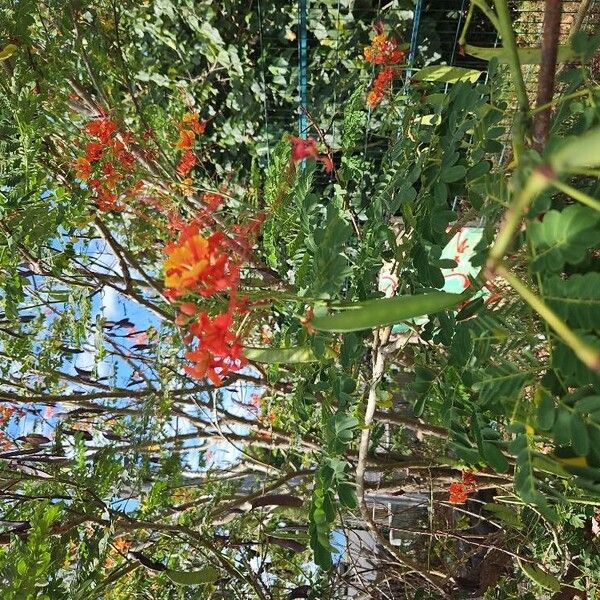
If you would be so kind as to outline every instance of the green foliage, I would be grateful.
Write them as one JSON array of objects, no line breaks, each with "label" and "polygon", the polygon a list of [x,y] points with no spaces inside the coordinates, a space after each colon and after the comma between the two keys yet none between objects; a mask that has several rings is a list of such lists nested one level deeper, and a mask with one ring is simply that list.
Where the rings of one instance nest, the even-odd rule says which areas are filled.
[{"label": "green foliage", "polygon": [[595,211],[578,205],[571,205],[560,212],[553,210],[546,213],[542,221],[531,223],[528,229],[528,233],[534,248],[535,254],[531,265],[534,270],[553,271],[561,270],[566,263],[576,264],[581,262],[589,249],[598,238],[600,217]]},{"label": "green foliage", "polygon": [[[367,480],[394,494],[422,484],[430,500],[425,549],[422,522],[409,522],[419,536],[406,535],[382,576],[388,595],[437,594],[441,588],[431,583],[452,564],[453,582],[461,582],[463,546],[475,538],[460,531],[475,524],[472,506],[448,519],[447,486],[470,470],[490,520],[502,522],[492,541],[499,553],[516,558],[521,570],[508,568],[507,594],[559,590],[558,574],[568,557],[580,557],[573,586],[596,585],[598,566],[587,529],[600,495],[600,375],[579,359],[577,339],[600,351],[598,246],[600,218],[596,206],[600,114],[593,61],[600,39],[576,35],[559,60],[578,55],[580,63],[565,63],[554,100],[551,135],[545,149],[532,149],[530,125],[537,113],[513,115],[514,95],[504,65],[511,63],[513,79],[521,71],[510,48],[464,48],[489,63],[489,71],[429,63],[423,39],[434,52],[440,34],[426,13],[410,86],[400,66],[381,106],[368,109],[364,98],[379,67],[365,62],[361,52],[372,36],[374,11],[364,3],[314,2],[309,15],[309,135],[334,162],[331,174],[314,157],[292,161],[290,138],[297,108],[297,14],[284,4],[199,0],[78,4],[57,0],[38,5],[31,0],[1,6],[0,89],[0,372],[3,388],[0,417],[2,521],[1,581],[6,598],[268,597],[334,598],[346,583],[332,556],[334,535],[364,525],[364,501],[373,516],[371,500],[355,496],[358,434],[368,435]],[[192,219],[207,233],[225,232],[224,248],[241,266],[239,289],[189,297],[207,315],[243,306],[235,329],[250,365],[242,371],[198,381],[185,372],[189,325],[199,318],[164,291],[164,249]],[[118,125],[120,140],[132,158],[131,178],[143,182],[143,193],[123,192],[124,212],[101,211],[94,203],[93,183],[75,175],[73,161],[89,150],[85,126],[104,112]],[[446,244],[465,226],[479,226],[483,235],[473,252],[464,294],[443,292],[462,257],[443,254]],[[188,177],[176,170],[183,153],[175,145],[185,112],[196,109],[207,128],[193,140],[196,163]],[[412,4],[393,0],[380,13],[386,32],[406,49]],[[541,318],[495,270],[512,275],[554,312]],[[487,260],[506,223],[517,218],[501,256]],[[379,278],[384,267],[395,287],[393,298],[382,298]],[[540,63],[540,49],[520,48],[521,64]],[[205,210],[205,191],[223,194],[220,206]],[[415,559],[409,575],[393,565]],[[382,374],[373,373],[378,356],[386,364]]]}]

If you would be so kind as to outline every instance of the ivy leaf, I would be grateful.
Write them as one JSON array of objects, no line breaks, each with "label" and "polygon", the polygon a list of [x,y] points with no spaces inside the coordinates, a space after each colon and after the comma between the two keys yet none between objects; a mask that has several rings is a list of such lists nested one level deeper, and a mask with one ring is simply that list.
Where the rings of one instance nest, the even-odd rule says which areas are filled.
[{"label": "ivy leaf", "polygon": [[543,220],[531,223],[528,229],[528,234],[537,254],[531,264],[532,268],[537,271],[549,270],[554,271],[561,270],[565,263],[577,264],[583,260],[589,248],[594,246],[598,241],[600,233],[596,228],[600,219],[600,215],[594,211],[578,205],[567,206],[563,211],[550,210],[546,213]]}]

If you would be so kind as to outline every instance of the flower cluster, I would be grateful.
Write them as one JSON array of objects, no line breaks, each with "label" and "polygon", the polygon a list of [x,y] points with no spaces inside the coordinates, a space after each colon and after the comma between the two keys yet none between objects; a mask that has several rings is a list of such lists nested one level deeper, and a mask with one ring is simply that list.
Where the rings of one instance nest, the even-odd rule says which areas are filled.
[{"label": "flower cluster", "polygon": [[454,482],[449,485],[449,502],[455,504],[461,504],[466,502],[469,494],[475,490],[476,483],[476,479],[473,473],[467,472],[462,472],[462,482]]},{"label": "flower cluster", "polygon": [[208,377],[214,385],[221,385],[223,376],[230,372],[240,370],[246,363],[239,337],[233,330],[235,316],[243,315],[246,311],[244,299],[239,299],[237,293],[239,285],[240,269],[227,251],[224,234],[218,232],[206,237],[201,234],[198,223],[193,223],[182,230],[179,240],[166,246],[167,259],[164,266],[166,295],[172,300],[178,300],[185,296],[196,296],[209,297],[226,290],[229,296],[229,305],[227,311],[212,318],[205,312],[199,310],[194,302],[185,301],[180,304],[176,323],[189,329],[185,340],[193,347],[185,356],[193,364],[185,366],[185,371],[193,377],[200,379]]},{"label": "flower cluster", "polygon": [[172,299],[191,293],[196,293],[206,297],[211,296],[219,291],[236,286],[239,275],[239,270],[232,262],[224,247],[224,235],[218,232],[206,237],[200,234],[198,224],[187,225],[182,231],[179,240],[175,243],[169,243],[164,250],[168,257],[164,265],[165,275],[165,285],[168,297]]},{"label": "flower cluster", "polygon": [[[131,141],[131,137],[128,133],[120,134],[115,122],[107,116],[103,116],[88,122],[83,129],[89,138],[85,145],[85,154],[76,159],[74,165],[77,177],[82,181],[86,181],[93,192],[98,209],[103,212],[120,212],[125,208],[119,200],[120,195],[131,195],[139,191],[140,182],[130,181],[135,159],[131,152],[126,147]],[[121,191],[116,190],[121,186]],[[125,182],[125,188],[122,187]]]},{"label": "flower cluster", "polygon": [[215,386],[221,386],[223,376],[230,372],[240,370],[247,362],[243,354],[243,347],[238,336],[232,331],[233,321],[233,316],[231,312],[220,314],[211,319],[206,312],[200,312],[195,320],[189,326],[190,335],[198,339],[198,344],[196,348],[186,353],[186,358],[191,361],[192,365],[185,365],[184,370],[190,375],[198,379],[208,377]]},{"label": "flower cluster", "polygon": [[373,88],[368,92],[367,101],[368,106],[372,108],[378,105],[384,97],[386,91],[391,85],[393,79],[399,72],[391,65],[396,65],[404,59],[405,55],[404,51],[400,50],[397,42],[389,38],[383,31],[383,25],[377,24],[377,32],[370,45],[364,49],[364,56],[367,62],[378,65],[382,65],[383,69],[379,72],[373,83]]},{"label": "flower cluster", "polygon": [[179,136],[175,145],[176,149],[183,151],[183,154],[177,166],[177,172],[183,177],[187,176],[197,163],[197,159],[192,149],[196,136],[204,133],[207,123],[204,121],[199,121],[199,116],[195,111],[185,113],[179,126]]},{"label": "flower cluster", "polygon": [[386,91],[390,86],[395,74],[395,70],[391,67],[386,67],[381,70],[373,82],[373,85],[367,96],[367,105],[372,108],[378,105],[384,97]]},{"label": "flower cluster", "polygon": [[369,46],[364,49],[364,58],[370,63],[380,65],[396,64],[403,60],[405,53],[399,49],[397,42],[388,38],[386,34],[382,32],[376,35]]},{"label": "flower cluster", "polygon": [[292,136],[288,136],[292,146],[291,159],[295,162],[308,158],[313,158],[323,163],[326,172],[331,173],[334,168],[333,161],[328,153],[322,154],[319,153],[316,140],[312,137],[305,139]]}]

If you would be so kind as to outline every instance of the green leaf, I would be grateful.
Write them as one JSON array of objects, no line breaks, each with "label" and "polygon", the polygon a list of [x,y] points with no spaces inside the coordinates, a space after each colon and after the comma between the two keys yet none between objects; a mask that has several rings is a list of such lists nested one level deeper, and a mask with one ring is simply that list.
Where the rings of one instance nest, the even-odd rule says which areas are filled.
[{"label": "green leaf", "polygon": [[567,206],[563,211],[550,210],[545,215],[543,221],[535,221],[530,224],[528,230],[528,235],[535,249],[535,256],[531,264],[533,269],[538,271],[543,270],[557,271],[562,269],[565,263],[577,264],[582,261],[589,249],[597,244],[599,237],[599,232],[595,229],[600,219],[600,215],[591,209],[578,205]]},{"label": "green leaf", "polygon": [[553,575],[541,569],[540,567],[518,560],[519,566],[527,576],[533,581],[543,588],[551,591],[558,592],[560,589],[560,581]]},{"label": "green leaf", "polygon": [[440,180],[445,183],[452,183],[464,178],[467,172],[466,168],[461,165],[455,165],[450,167],[442,169],[440,176]]},{"label": "green leaf", "polygon": [[553,397],[544,390],[539,389],[536,393],[536,397],[541,396],[538,401],[537,414],[537,422],[538,428],[544,431],[549,431],[553,426],[556,414],[555,405]]},{"label": "green leaf", "polygon": [[497,472],[502,473],[508,472],[509,464],[507,459],[496,444],[484,441],[482,444],[483,456],[488,464]]},{"label": "green leaf", "polygon": [[2,61],[6,60],[16,52],[18,48],[15,44],[7,44],[0,52],[0,61]]},{"label": "green leaf", "polygon": [[513,527],[518,528],[522,527],[522,522],[519,513],[512,507],[503,504],[493,503],[486,503],[483,508],[495,515],[507,524]]},{"label": "green leaf", "polygon": [[570,325],[576,328],[591,330],[600,330],[600,272],[590,272],[585,274],[576,274],[564,279],[558,275],[548,278],[544,286],[544,297],[552,309]]},{"label": "green leaf", "polygon": [[575,453],[580,456],[586,456],[589,451],[590,444],[589,441],[589,437],[586,425],[578,414],[573,413],[570,420],[571,442]]},{"label": "green leaf", "polygon": [[[294,364],[299,363],[318,362],[319,358],[315,356],[312,348],[308,347],[286,348],[247,348],[244,349],[244,355],[250,360],[258,362],[271,364],[278,363]],[[330,350],[329,354],[333,357],[334,353]]]},{"label": "green leaf", "polygon": [[189,571],[168,569],[164,572],[175,584],[187,586],[200,585],[215,582],[219,577],[219,570],[211,566],[207,566],[197,571]]},{"label": "green leaf", "polygon": [[[467,43],[464,47],[465,53],[478,58],[488,61],[494,58],[501,64],[508,64],[512,61],[507,51],[502,47],[493,48],[472,46]],[[521,64],[541,64],[541,48],[519,48],[518,53]],[[568,46],[558,46],[557,62],[565,62],[574,57],[574,51]]]},{"label": "green leaf", "polygon": [[432,65],[420,69],[412,78],[417,81],[433,81],[447,83],[456,83],[460,81],[468,81],[473,83],[478,80],[482,72],[477,70],[443,65]]},{"label": "green leaf", "polygon": [[600,395],[586,397],[578,401],[575,406],[575,411],[578,413],[591,413],[596,411],[600,411]]},{"label": "green leaf", "polygon": [[342,482],[338,484],[338,495],[341,505],[347,507],[351,509],[355,509],[358,507],[358,503],[356,495],[355,488],[353,484],[349,482]]},{"label": "green leaf", "polygon": [[421,295],[409,296],[399,296],[392,298],[385,298],[356,303],[343,309],[338,313],[312,319],[311,324],[315,329],[333,332],[350,332],[392,325],[419,316],[436,313],[454,307],[466,298],[461,294],[450,294],[442,292],[434,292]]}]

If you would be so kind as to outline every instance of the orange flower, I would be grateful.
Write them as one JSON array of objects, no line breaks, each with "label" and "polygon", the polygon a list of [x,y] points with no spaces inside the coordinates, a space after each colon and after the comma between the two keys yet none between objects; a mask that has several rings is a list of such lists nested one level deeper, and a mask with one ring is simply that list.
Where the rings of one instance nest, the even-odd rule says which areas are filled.
[{"label": "orange flower", "polygon": [[198,310],[198,307],[194,304],[190,302],[184,302],[179,306],[179,310],[185,315],[190,316],[192,316],[196,314]]},{"label": "orange flower", "polygon": [[207,238],[197,233],[198,227],[194,226],[183,231],[179,241],[175,244],[168,244],[164,250],[168,257],[164,264],[165,276],[165,286],[168,290],[168,295],[174,298],[190,292],[195,292],[205,296],[210,296],[221,290],[229,288],[237,288],[237,281],[239,277],[239,269],[234,268],[223,248],[224,235],[220,233],[216,233]]},{"label": "orange flower", "polygon": [[193,132],[200,135],[204,133],[207,125],[206,121],[199,121],[199,116],[195,111],[185,113],[181,121],[190,128],[191,128]]},{"label": "orange flower", "polygon": [[168,255],[168,259],[165,263],[165,286],[170,289],[178,290],[182,291],[192,289],[199,281],[202,273],[207,267],[209,263],[208,239],[198,234],[186,240],[182,245],[176,245],[169,247],[165,250]]},{"label": "orange flower", "polygon": [[367,96],[367,104],[370,108],[374,108],[376,106],[380,103],[384,96],[383,92],[379,90],[371,90]]},{"label": "orange flower", "polygon": [[175,147],[181,150],[187,150],[192,148],[195,138],[195,134],[193,130],[187,129],[180,129],[179,133],[179,137]]},{"label": "orange flower", "polygon": [[80,157],[76,159],[75,163],[76,177],[82,181],[86,181],[90,177],[92,169],[90,161],[86,158]]}]

